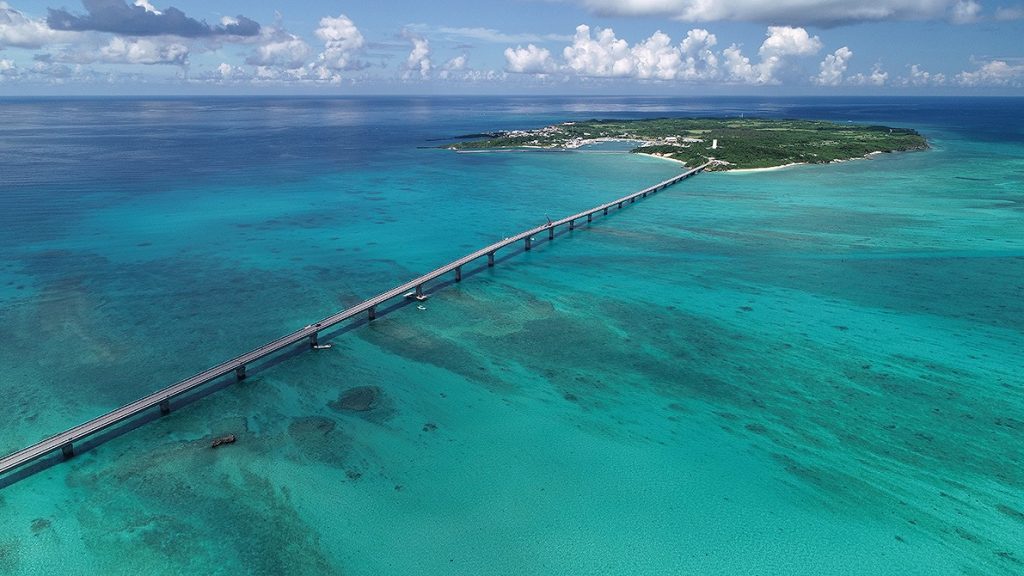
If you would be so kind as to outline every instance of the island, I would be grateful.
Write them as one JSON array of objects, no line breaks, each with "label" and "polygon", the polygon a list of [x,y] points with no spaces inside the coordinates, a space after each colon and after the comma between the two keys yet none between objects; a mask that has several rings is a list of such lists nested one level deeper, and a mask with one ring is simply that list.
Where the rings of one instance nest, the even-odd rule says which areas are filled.
[{"label": "island", "polygon": [[634,120],[592,120],[562,123],[532,130],[518,130],[460,136],[460,142],[444,145],[449,149],[460,151],[476,151],[510,149],[572,149],[599,142],[622,141],[638,144],[630,152],[656,156],[682,162],[689,166],[696,166],[710,162],[708,170],[760,169],[799,164],[820,164],[866,157],[872,154],[926,149],[928,145],[925,138],[913,129],[811,120],[784,120],[745,118],[659,118]]}]

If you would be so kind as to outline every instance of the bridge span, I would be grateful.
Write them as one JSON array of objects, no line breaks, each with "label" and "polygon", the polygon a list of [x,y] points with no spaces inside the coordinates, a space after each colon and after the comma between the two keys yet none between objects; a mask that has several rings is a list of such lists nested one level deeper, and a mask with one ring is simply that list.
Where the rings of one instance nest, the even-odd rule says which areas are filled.
[{"label": "bridge span", "polygon": [[568,226],[568,230],[575,230],[578,220],[590,223],[596,214],[607,215],[610,209],[617,209],[665,189],[703,171],[709,163],[692,169],[640,191],[555,221],[551,221],[489,245],[367,300],[187,378],[93,419],[52,436],[0,459],[0,477],[58,450],[68,459],[75,454],[75,444],[100,432],[131,419],[151,409],[158,408],[163,416],[171,412],[171,400],[221,377],[234,373],[236,379],[240,381],[246,377],[246,366],[301,342],[307,342],[310,347],[317,349],[319,333],[340,323],[363,314],[371,321],[375,319],[377,306],[399,297],[422,297],[425,284],[453,272],[455,282],[462,281],[462,267],[486,256],[488,266],[494,266],[496,253],[501,249],[523,242],[524,251],[531,250],[535,237],[547,232],[548,240],[552,240],[558,227]]}]

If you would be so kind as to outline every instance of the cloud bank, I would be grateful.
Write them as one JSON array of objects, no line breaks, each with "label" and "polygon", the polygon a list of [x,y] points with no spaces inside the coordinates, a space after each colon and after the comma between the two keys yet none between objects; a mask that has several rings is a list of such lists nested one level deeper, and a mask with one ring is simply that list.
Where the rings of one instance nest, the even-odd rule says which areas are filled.
[{"label": "cloud bank", "polygon": [[171,35],[187,38],[196,38],[218,36],[257,36],[260,31],[260,24],[246,17],[239,15],[214,26],[187,16],[179,9],[170,7],[162,11],[156,9],[147,1],[141,1],[132,6],[123,0],[82,0],[87,13],[78,16],[64,9],[49,9],[46,22],[51,29],[61,31],[97,31],[132,36],[148,36]]},{"label": "cloud bank", "polygon": [[668,17],[687,22],[746,21],[770,24],[778,24],[832,26],[874,21],[948,19],[961,22],[973,21],[981,7],[972,0],[861,0],[856,2],[847,0],[785,0],[774,2],[759,0],[574,0],[600,16],[645,16]]},{"label": "cloud bank", "polygon": [[997,86],[1024,87],[1024,63],[1012,63],[1005,60],[994,60],[980,64],[976,70],[962,72],[955,77],[959,84],[967,87],[986,86]]},{"label": "cloud bank", "polygon": [[759,61],[754,62],[742,53],[742,49],[734,44],[719,53],[714,50],[718,41],[715,35],[703,29],[692,29],[677,45],[665,32],[657,31],[648,38],[632,46],[626,40],[618,38],[612,28],[592,30],[588,25],[579,25],[571,43],[562,50],[562,62],[556,62],[549,50],[532,45],[505,49],[506,71],[513,73],[548,74],[559,72],[589,78],[628,78],[646,80],[723,81],[751,84],[778,84],[795,58],[811,56],[820,51],[823,45],[818,36],[812,36],[803,28],[783,26],[768,26],[766,37],[758,52]]},{"label": "cloud bank", "polygon": [[41,48],[49,44],[71,41],[77,35],[72,32],[65,32],[54,30],[43,20],[26,17],[23,13],[11,7],[4,2],[0,2],[0,49],[7,46],[34,49]]},{"label": "cloud bank", "polygon": [[[620,37],[612,29],[580,24],[572,34],[506,33],[494,28],[409,24],[391,33],[392,41],[400,32],[406,43],[368,40],[347,15],[325,16],[312,23],[306,37],[286,31],[280,15],[266,27],[244,16],[226,17],[213,24],[188,16],[178,8],[154,6],[153,0],[83,0],[85,13],[50,8],[48,17],[29,16],[0,0],[0,49],[18,48],[0,58],[0,79],[10,83],[21,81],[147,81],[140,67],[162,65],[181,67],[178,80],[226,83],[267,83],[298,82],[324,84],[407,81],[428,82],[518,82],[515,77],[534,76],[529,82],[621,81],[718,85],[796,85],[826,87],[980,88],[1024,88],[1024,61],[1014,53],[972,58],[970,67],[936,72],[908,63],[893,77],[878,63],[859,72],[849,70],[857,64],[852,46],[826,47],[821,38],[799,25],[767,26],[760,44],[721,43],[717,35],[702,27],[693,28],[680,37],[659,30],[634,42]],[[774,4],[739,0],[565,0],[586,5],[597,13],[670,16],[680,20],[790,20],[833,24],[887,18],[935,18],[963,24],[985,21],[987,28],[1024,18],[1020,4],[984,9],[979,0],[869,0],[857,5],[837,0],[782,0]],[[470,53],[504,42],[504,66],[479,70],[469,67]],[[231,44],[243,51],[224,50]],[[171,79],[166,72],[155,78]]]}]

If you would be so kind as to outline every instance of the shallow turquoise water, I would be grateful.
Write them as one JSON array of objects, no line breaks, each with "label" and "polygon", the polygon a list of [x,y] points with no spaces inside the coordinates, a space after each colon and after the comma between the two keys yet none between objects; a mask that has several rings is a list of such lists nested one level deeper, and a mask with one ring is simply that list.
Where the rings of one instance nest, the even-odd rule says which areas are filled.
[{"label": "shallow turquoise water", "polygon": [[[439,291],[420,309],[410,305],[334,338],[332,350],[301,354],[62,464],[0,489],[0,571],[18,574],[80,573],[611,574],[1015,574],[1024,568],[1024,494],[1020,352],[1024,330],[1023,146],[1020,139],[987,140],[980,120],[975,131],[907,109],[932,142],[933,151],[773,172],[702,175]],[[4,419],[0,426],[1,450],[11,450],[169,383],[373,294],[514,231],[641,188],[679,171],[669,161],[605,154],[451,154],[390,143],[376,157],[250,167],[247,178],[193,176],[154,191],[90,189],[67,202],[68,219],[42,218],[9,234],[0,271]],[[612,110],[619,104],[600,101],[539,106],[532,114],[507,104],[501,122],[545,123],[549,117]],[[356,386],[378,386],[380,402],[366,413],[338,408],[339,395]],[[419,124],[409,103],[412,132],[435,138],[441,110]],[[235,433],[238,443],[210,451],[212,436]],[[792,112],[796,104],[747,102],[746,107]],[[490,129],[469,116],[452,133]],[[833,103],[825,115],[855,114],[859,107]]]}]

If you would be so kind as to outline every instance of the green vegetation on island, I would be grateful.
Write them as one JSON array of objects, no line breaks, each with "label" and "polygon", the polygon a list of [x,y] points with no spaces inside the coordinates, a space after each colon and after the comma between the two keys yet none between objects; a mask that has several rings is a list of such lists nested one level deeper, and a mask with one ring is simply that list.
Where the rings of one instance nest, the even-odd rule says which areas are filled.
[{"label": "green vegetation on island", "polygon": [[711,170],[724,170],[774,167],[797,163],[824,163],[860,158],[872,153],[919,150],[928,148],[926,139],[913,129],[838,123],[822,121],[732,118],[662,119],[636,120],[593,120],[563,123],[534,130],[520,130],[467,136],[463,138],[482,138],[450,144],[445,148],[463,151],[520,148],[570,149],[596,142],[614,140],[640,143],[632,152],[650,154],[684,162],[691,167],[712,161]]}]

